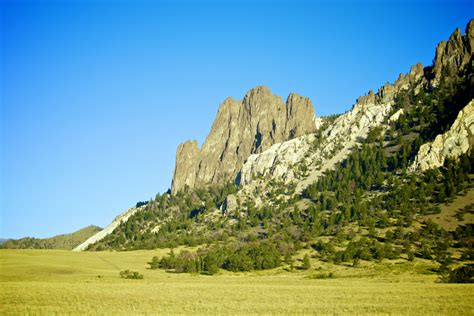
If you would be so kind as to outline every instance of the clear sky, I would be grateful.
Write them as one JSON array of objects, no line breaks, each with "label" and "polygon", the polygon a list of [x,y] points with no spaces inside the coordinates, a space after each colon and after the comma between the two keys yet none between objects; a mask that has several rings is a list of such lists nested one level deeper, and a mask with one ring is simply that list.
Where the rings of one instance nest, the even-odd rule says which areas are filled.
[{"label": "clear sky", "polygon": [[371,1],[367,2],[277,1],[214,2],[182,1],[0,1],[1,19],[1,72],[0,162],[1,166],[0,237],[18,238],[23,236],[46,237],[75,230],[91,224],[105,226],[118,214],[141,200],[147,200],[170,187],[177,144],[187,139],[197,139],[201,145],[209,130],[220,103],[228,96],[241,99],[249,89],[257,85],[265,85],[285,99],[291,91],[310,97],[318,116],[349,110],[357,97],[396,79],[400,72],[407,72],[414,63],[431,64],[437,42],[447,38],[457,26],[463,30],[474,12],[473,1]]}]

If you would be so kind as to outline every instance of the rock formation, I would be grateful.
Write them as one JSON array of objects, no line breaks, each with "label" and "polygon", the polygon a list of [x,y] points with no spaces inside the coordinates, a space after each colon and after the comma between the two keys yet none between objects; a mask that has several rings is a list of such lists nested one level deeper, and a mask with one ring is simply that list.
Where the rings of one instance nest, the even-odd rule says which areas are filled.
[{"label": "rock formation", "polygon": [[410,167],[410,171],[422,171],[435,168],[442,166],[447,158],[456,158],[472,149],[474,145],[474,100],[471,100],[458,115],[450,130],[443,134],[438,135],[433,142],[428,143],[421,146],[417,155],[413,163]]},{"label": "rock formation", "polygon": [[176,163],[172,185],[172,194],[187,188],[201,187],[213,183],[222,183],[226,181],[233,181],[244,162],[252,154],[261,153],[272,145],[278,143],[313,132],[316,128],[314,109],[309,99],[293,93],[288,96],[285,104],[280,97],[273,95],[269,89],[263,86],[259,86],[249,91],[241,102],[229,97],[221,104],[210,132],[200,151],[196,141],[188,141],[178,146],[176,157]]},{"label": "rock formation", "polygon": [[[239,194],[240,200],[245,200],[245,195],[250,196],[258,202],[259,197],[251,192],[256,186],[261,186],[259,178],[264,178],[266,183],[271,179],[288,184],[295,181],[296,187],[296,193],[300,192],[308,185],[317,180],[326,170],[334,168],[336,164],[346,158],[358,141],[365,138],[370,130],[380,125],[387,119],[397,120],[402,112],[398,112],[389,118],[393,104],[398,93],[409,89],[418,90],[426,83],[423,73],[423,68],[421,64],[416,64],[411,68],[409,73],[405,75],[401,74],[393,85],[387,83],[379,89],[375,94],[371,89],[367,95],[359,97],[351,110],[341,115],[323,131],[317,145],[315,145],[316,139],[314,135],[307,135],[278,144],[272,146],[264,152],[251,155],[242,167],[241,176],[241,182],[244,186]],[[301,166],[305,166],[305,172],[297,171],[294,166]]]},{"label": "rock formation", "polygon": [[436,54],[433,69],[434,78],[432,83],[435,87],[439,83],[440,79],[443,75],[450,77],[454,77],[461,71],[471,64],[472,58],[474,51],[474,18],[467,25],[464,37],[458,28],[454,31],[447,42],[443,40],[438,45],[436,49]]},{"label": "rock formation", "polygon": [[[282,171],[301,157],[306,145],[296,142],[283,146],[273,147],[271,151],[262,157],[248,156],[259,154],[276,144],[314,132],[317,128],[313,108],[309,99],[291,93],[284,104],[279,97],[275,96],[265,87],[257,87],[248,92],[242,102],[229,98],[221,104],[212,129],[200,151],[196,142],[186,142],[178,147],[175,169],[171,191],[175,193],[188,187],[193,188],[212,183],[221,183],[234,179],[248,158],[247,165],[243,168],[241,177],[244,183],[248,183],[255,174],[274,174],[291,180],[293,176]],[[331,137],[346,135],[345,145],[353,145],[353,136],[363,137],[369,129],[381,123],[389,112],[397,94],[401,91],[411,89],[416,95],[424,88],[437,86],[442,78],[454,78],[471,65],[474,46],[474,20],[470,20],[466,28],[464,37],[458,28],[447,41],[442,41],[437,47],[433,66],[425,68],[420,64],[414,65],[406,75],[401,74],[393,85],[387,83],[375,93],[371,90],[368,94],[359,98],[351,111],[341,116],[326,133],[328,140],[327,154],[333,154]],[[300,153],[296,155],[289,155],[290,148],[299,148]],[[391,120],[396,120],[400,115],[396,115]],[[286,158],[271,158],[276,155]]]},{"label": "rock formation", "polygon": [[[463,37],[458,29],[452,34],[447,42],[443,41],[437,46],[436,55],[433,67],[424,68],[421,64],[414,65],[406,75],[400,74],[398,78],[393,85],[387,83],[379,89],[377,93],[371,90],[364,96],[359,97],[351,110],[338,117],[322,134],[318,146],[312,146],[314,139],[313,135],[304,136],[297,139],[274,145],[264,152],[251,155],[243,166],[241,176],[244,186],[238,195],[241,200],[252,199],[259,201],[260,197],[254,192],[261,192],[265,183],[271,180],[296,183],[296,193],[300,192],[308,185],[317,180],[326,170],[331,169],[339,162],[347,157],[353,147],[357,145],[357,139],[365,138],[370,130],[386,122],[396,122],[404,111],[400,109],[388,118],[398,93],[409,90],[417,95],[422,89],[437,85],[441,77],[448,78],[457,76],[465,70],[472,62],[474,43],[474,20],[471,20],[466,29],[466,33]],[[466,107],[459,120],[465,120],[464,125],[459,123],[453,125],[453,131],[439,136],[432,145],[421,146],[420,157],[412,168],[421,170],[442,165],[445,157],[453,157],[465,152],[472,147],[472,131],[468,134],[471,111]],[[297,172],[294,167],[304,165],[305,172]],[[263,177],[265,181],[258,180]]]}]

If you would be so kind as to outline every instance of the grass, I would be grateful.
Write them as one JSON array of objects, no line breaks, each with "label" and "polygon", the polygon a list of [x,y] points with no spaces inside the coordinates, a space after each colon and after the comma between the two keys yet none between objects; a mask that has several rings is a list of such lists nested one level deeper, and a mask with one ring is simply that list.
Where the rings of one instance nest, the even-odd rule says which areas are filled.
[{"label": "grass", "polygon": [[454,200],[450,203],[440,205],[441,210],[440,214],[428,215],[423,218],[427,219],[431,219],[435,223],[439,225],[445,229],[453,231],[460,225],[474,222],[474,214],[465,213],[463,221],[459,221],[456,217],[456,212],[461,209],[470,204],[474,204],[474,189],[470,187],[465,195],[460,195],[454,198]]},{"label": "grass", "polygon": [[[311,270],[288,272],[281,268],[269,271],[237,274],[224,272],[216,276],[193,275],[168,273],[164,271],[147,269],[147,262],[154,256],[163,256],[167,250],[122,252],[87,252],[79,253],[56,250],[0,250],[0,315],[36,314],[86,314],[119,315],[142,314],[380,314],[438,314],[461,315],[474,314],[474,285],[448,284],[436,283],[436,275],[429,272],[429,263],[417,259],[414,263],[401,260],[377,264],[362,262],[360,268],[339,266],[313,261]],[[119,272],[127,269],[144,274],[144,280],[120,279]],[[317,274],[334,272],[335,278],[327,279],[317,279]]]}]

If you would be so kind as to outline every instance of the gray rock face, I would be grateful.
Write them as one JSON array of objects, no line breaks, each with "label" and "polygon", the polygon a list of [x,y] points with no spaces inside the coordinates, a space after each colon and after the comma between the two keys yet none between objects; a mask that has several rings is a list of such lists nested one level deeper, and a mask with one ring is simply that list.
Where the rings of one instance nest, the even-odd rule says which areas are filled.
[{"label": "gray rock face", "polygon": [[422,171],[435,168],[442,166],[447,158],[456,158],[472,149],[474,146],[474,100],[471,100],[458,115],[450,130],[443,134],[438,135],[433,142],[428,143],[421,146],[417,155],[413,163],[410,167],[410,171]]},{"label": "gray rock face", "polygon": [[176,165],[172,185],[172,194],[188,188],[202,187],[209,184],[223,183],[234,180],[245,160],[252,154],[263,152],[273,144],[314,132],[316,128],[314,109],[310,100],[293,93],[289,95],[286,103],[279,97],[272,94],[270,90],[262,85],[249,91],[241,102],[229,97],[220,105],[216,118],[201,150],[197,147],[197,142],[186,142],[178,146],[176,161]]},{"label": "gray rock face", "polygon": [[[410,85],[404,82],[411,83],[414,87],[423,84],[424,78],[418,75],[418,71],[423,69],[421,65],[415,65],[410,72],[397,81],[395,86],[387,84],[380,88],[376,94],[371,89],[367,95],[359,97],[356,103],[351,110],[341,115],[323,131],[321,137],[315,147],[315,135],[306,135],[281,143],[275,144],[261,153],[252,154],[243,165],[241,172],[241,180],[242,188],[237,194],[241,201],[252,200],[259,204],[262,194],[255,194],[255,188],[260,187],[260,191],[265,191],[265,185],[271,180],[278,182],[283,182],[286,186],[292,183],[296,185],[296,193],[300,193],[303,189],[323,175],[325,171],[332,169],[350,153],[353,147],[357,146],[359,139],[364,139],[370,130],[381,125],[390,113],[395,100],[396,94],[407,89]],[[305,166],[304,171],[298,171],[295,166]]]},{"label": "gray rock face", "polygon": [[448,41],[442,41],[437,45],[435,60],[433,67],[434,79],[432,83],[435,87],[438,84],[440,79],[443,74],[447,75],[451,77],[456,75],[467,66],[470,64],[474,50],[474,19],[471,19],[466,28],[465,35],[461,36],[461,32],[458,28],[453,32]]},{"label": "gray rock face", "polygon": [[195,182],[196,174],[187,172],[190,170],[197,170],[197,165],[198,159],[195,158],[200,156],[200,153],[197,141],[196,140],[192,141],[187,141],[179,145],[177,150],[176,157],[175,176],[173,182],[179,183],[183,188],[188,187],[193,187]]}]

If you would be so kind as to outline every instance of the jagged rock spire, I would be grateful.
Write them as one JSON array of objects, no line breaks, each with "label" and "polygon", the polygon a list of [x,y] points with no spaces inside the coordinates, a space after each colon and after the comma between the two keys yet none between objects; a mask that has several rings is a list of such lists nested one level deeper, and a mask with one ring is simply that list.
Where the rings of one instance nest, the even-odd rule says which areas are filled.
[{"label": "jagged rock spire", "polygon": [[293,93],[288,96],[286,103],[279,97],[275,95],[265,86],[259,86],[249,90],[242,101],[231,98],[227,98],[220,106],[210,132],[200,151],[196,141],[189,141],[179,145],[176,157],[176,164],[171,191],[175,193],[186,188],[201,187],[210,184],[221,184],[227,181],[233,181],[244,162],[252,154],[262,152],[274,144],[307,134],[315,131],[315,115],[311,100]]}]

